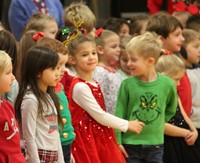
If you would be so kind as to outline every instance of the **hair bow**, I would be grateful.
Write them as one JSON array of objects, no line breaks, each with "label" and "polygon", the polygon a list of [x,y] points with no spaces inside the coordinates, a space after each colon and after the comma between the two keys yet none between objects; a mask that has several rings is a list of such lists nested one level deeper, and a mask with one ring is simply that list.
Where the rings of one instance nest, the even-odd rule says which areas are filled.
[{"label": "hair bow", "polygon": [[38,41],[39,38],[43,38],[44,37],[44,33],[42,32],[36,32],[32,37],[33,40]]},{"label": "hair bow", "polygon": [[68,28],[63,28],[61,31],[62,35],[67,35],[70,31],[70,29]]},{"label": "hair bow", "polygon": [[103,28],[100,28],[95,31],[95,36],[98,37],[100,36],[103,31]]}]

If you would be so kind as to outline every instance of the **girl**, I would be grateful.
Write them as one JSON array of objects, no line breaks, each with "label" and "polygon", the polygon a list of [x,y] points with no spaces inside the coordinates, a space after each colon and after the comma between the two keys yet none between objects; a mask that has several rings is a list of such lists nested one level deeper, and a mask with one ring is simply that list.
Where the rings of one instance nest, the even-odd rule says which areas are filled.
[{"label": "girl", "polygon": [[58,27],[55,19],[51,16],[46,14],[38,13],[33,15],[32,15],[27,22],[24,28],[24,30],[22,34],[30,30],[34,30],[39,31],[44,33],[45,37],[54,38],[55,38],[56,32],[58,31]]},{"label": "girl", "polygon": [[[173,162],[200,162],[199,150],[198,150],[196,145],[194,144],[197,138],[198,134],[196,129],[192,122],[188,117],[184,110],[183,106],[182,106],[180,98],[178,98],[178,106],[176,112],[174,116],[169,122],[165,124],[165,129],[164,158],[164,162],[168,163]],[[178,57],[176,55],[172,54],[173,55],[164,55],[160,57],[156,65],[156,70],[161,73],[168,76],[168,77],[172,78],[177,86],[180,84],[180,80],[184,74],[185,72],[185,65],[183,61]]]},{"label": "girl", "polygon": [[115,112],[115,108],[117,97],[117,92],[119,88],[121,81],[120,79],[115,72],[116,70],[116,66],[118,59],[119,61],[120,50],[120,46],[119,48],[120,41],[119,36],[115,33],[111,31],[107,30],[102,30],[101,32],[96,39],[97,53],[98,53],[99,61],[98,65],[95,70],[94,73],[94,79],[98,81],[101,87],[103,93],[106,106],[106,109],[108,112],[113,114]]},{"label": "girl", "polygon": [[72,152],[74,156],[77,163],[81,163],[85,162],[90,163],[103,163],[101,162],[109,163],[113,162],[120,163],[124,163],[125,161],[117,146],[113,130],[110,127],[118,129],[124,132],[128,130],[135,132],[139,134],[141,132],[143,124],[142,122],[134,121],[127,121],[116,117],[106,112],[103,96],[99,85],[93,78],[93,72],[96,67],[98,60],[96,50],[96,46],[93,39],[80,34],[74,39],[69,42],[68,47],[69,54],[72,58],[72,62],[76,68],[77,72],[76,76],[72,81],[69,93],[69,99],[70,109],[72,116],[72,123],[74,127],[76,135],[76,138],[72,145]]},{"label": "girl", "polygon": [[[15,115],[14,110],[11,104],[5,100],[1,99],[0,100],[0,134],[1,132],[0,141],[1,145],[0,146],[0,162],[3,163],[10,163],[12,162],[25,163],[25,160],[21,152],[20,143],[20,136],[19,131],[18,124],[15,118]],[[13,82],[15,78],[13,74],[12,73],[12,66],[11,59],[8,54],[3,51],[0,51],[0,82],[1,80],[0,89],[0,95],[9,91]]]},{"label": "girl", "polygon": [[[9,54],[9,55],[12,59],[13,71],[14,76],[17,76],[18,72],[18,62],[19,60],[17,50],[17,46],[16,41],[14,37],[9,31],[5,30],[1,30],[0,33],[0,50],[4,50],[5,52]],[[12,86],[9,92],[5,93],[3,96],[3,98],[7,100],[13,104],[14,105],[15,100],[18,93],[19,85],[18,87],[18,82],[15,78],[12,85]]]},{"label": "girl", "polygon": [[56,86],[57,82],[58,82],[60,77],[59,60],[59,56],[55,52],[50,49],[46,47],[36,46],[27,51],[24,57],[22,62],[21,73],[21,80],[19,88],[19,93],[16,100],[15,106],[17,117],[19,121],[22,126],[23,138],[25,142],[26,154],[27,163],[52,162],[64,163],[58,128],[58,121],[60,121],[59,108],[59,102],[57,97],[52,88],[52,86]]}]

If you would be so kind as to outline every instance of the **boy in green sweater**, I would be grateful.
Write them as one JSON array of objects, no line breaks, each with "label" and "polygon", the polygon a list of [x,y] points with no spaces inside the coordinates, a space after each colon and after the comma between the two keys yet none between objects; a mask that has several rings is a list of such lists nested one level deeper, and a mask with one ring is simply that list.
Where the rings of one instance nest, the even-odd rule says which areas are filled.
[{"label": "boy in green sweater", "polygon": [[130,69],[133,76],[123,81],[120,87],[118,95],[118,99],[116,107],[116,116],[129,120],[133,120],[137,119],[145,123],[142,132],[138,134],[128,132],[124,133],[116,130],[117,139],[120,149],[127,159],[127,163],[138,162],[149,162],[162,163],[163,152],[164,134],[164,125],[175,113],[177,105],[177,94],[175,84],[173,80],[168,77],[156,72],[155,69],[155,65],[162,52],[162,45],[161,41],[157,35],[153,33],[148,32],[143,35],[137,36],[135,37],[127,44],[126,49],[129,59],[128,65]]}]

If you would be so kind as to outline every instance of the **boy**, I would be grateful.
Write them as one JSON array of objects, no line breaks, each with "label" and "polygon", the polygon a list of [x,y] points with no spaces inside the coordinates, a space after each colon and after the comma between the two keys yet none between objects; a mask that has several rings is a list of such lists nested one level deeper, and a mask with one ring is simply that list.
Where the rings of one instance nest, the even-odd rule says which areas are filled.
[{"label": "boy", "polygon": [[174,114],[176,110],[177,104],[177,95],[175,85],[173,81],[169,78],[156,72],[155,69],[155,65],[161,53],[162,44],[159,38],[153,33],[148,32],[143,35],[137,36],[135,37],[127,44],[126,49],[129,59],[128,65],[130,69],[133,77],[123,80],[119,90],[118,99],[116,107],[116,116],[129,120],[137,119],[145,123],[142,131],[139,135],[132,133],[128,132],[123,134],[119,131],[116,131],[117,136],[117,140],[121,151],[126,157],[128,163],[140,161],[149,162],[157,162],[162,163],[163,148],[164,138],[164,125]]},{"label": "boy", "polygon": [[[163,43],[163,48],[168,52],[178,53],[180,51],[182,43],[183,43],[184,39],[184,37],[182,35],[182,28],[183,30],[181,23],[175,18],[173,16],[163,12],[160,12],[160,13],[153,15],[147,25],[147,31],[154,32],[159,35]],[[180,97],[183,107],[188,116],[190,116],[192,101],[192,96],[190,83],[188,78],[187,73],[185,73],[180,82],[180,84],[177,88],[179,97]]]}]

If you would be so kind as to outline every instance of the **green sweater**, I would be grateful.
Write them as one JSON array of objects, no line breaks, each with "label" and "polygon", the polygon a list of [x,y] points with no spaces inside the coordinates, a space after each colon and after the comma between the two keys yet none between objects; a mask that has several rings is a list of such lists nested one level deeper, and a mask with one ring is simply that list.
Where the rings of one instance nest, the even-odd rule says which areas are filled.
[{"label": "green sweater", "polygon": [[60,101],[60,111],[62,119],[63,125],[64,125],[63,128],[60,126],[59,125],[60,138],[62,146],[67,145],[72,143],[75,138],[74,128],[73,127],[71,121],[71,115],[69,110],[68,101],[66,96],[64,92],[64,89],[61,83],[59,81],[54,89]]},{"label": "green sweater", "polygon": [[131,77],[123,81],[120,87],[118,94],[118,98],[116,108],[116,116],[123,118],[127,120],[133,120],[137,119],[145,123],[141,133],[137,134],[133,132],[128,131],[125,133],[121,133],[123,132],[117,130],[116,132],[118,144],[146,145],[158,145],[164,143],[164,123],[170,120],[175,113],[177,105],[177,93],[174,81],[167,77],[158,73],[158,77],[156,81],[150,82],[144,82],[135,77]]}]

